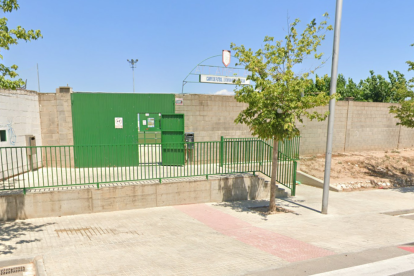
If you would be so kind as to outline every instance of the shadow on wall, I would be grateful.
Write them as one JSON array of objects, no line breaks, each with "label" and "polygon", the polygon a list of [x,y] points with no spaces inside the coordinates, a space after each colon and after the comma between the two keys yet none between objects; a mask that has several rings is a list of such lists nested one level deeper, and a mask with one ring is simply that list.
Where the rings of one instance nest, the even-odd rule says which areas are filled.
[{"label": "shadow on wall", "polygon": [[7,221],[21,219],[26,219],[25,206],[25,196],[22,191],[16,190],[11,191],[4,191],[0,192],[0,221]]},{"label": "shadow on wall", "polygon": [[[264,206],[269,206],[269,200],[258,200],[258,198],[264,195],[267,197],[270,186],[270,182],[265,180],[258,177],[251,177],[247,182],[245,177],[239,177],[235,178],[225,178],[220,180],[219,185],[219,190],[222,194],[222,202],[214,205],[228,207],[237,212],[250,213],[259,215],[265,219],[267,218],[267,214],[250,209],[251,207]],[[237,176],[243,176],[242,174]]]},{"label": "shadow on wall", "polygon": [[[252,177],[247,181],[243,175],[237,175],[233,178],[229,178],[227,177],[220,180],[218,188],[222,195],[222,201],[228,201],[251,200],[256,200],[260,196],[260,192],[267,189],[269,184],[261,179],[257,177]],[[261,182],[264,182],[263,187],[260,187]]]},{"label": "shadow on wall", "polygon": [[55,223],[49,223],[37,225],[30,223],[22,221],[17,221],[15,222],[0,222],[0,256],[12,254],[17,250],[19,245],[31,243],[40,242],[40,239],[27,239],[27,235],[28,237],[31,232],[42,232],[44,227],[54,224]]}]

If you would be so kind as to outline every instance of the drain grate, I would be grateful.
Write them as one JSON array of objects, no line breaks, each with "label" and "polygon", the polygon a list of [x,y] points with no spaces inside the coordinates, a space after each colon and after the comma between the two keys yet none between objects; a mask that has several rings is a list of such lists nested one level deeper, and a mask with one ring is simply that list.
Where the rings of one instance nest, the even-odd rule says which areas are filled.
[{"label": "drain grate", "polygon": [[14,267],[4,268],[0,269],[0,275],[9,275],[21,272],[25,272],[25,266],[17,266],[19,267]]},{"label": "drain grate", "polygon": [[60,229],[56,229],[55,231],[59,237],[75,235],[78,236],[84,236],[90,239],[90,241],[92,236],[110,235],[127,234],[135,235],[139,235],[139,233],[135,231],[120,231],[116,229],[103,229],[100,227],[86,227],[82,228],[74,228]]}]

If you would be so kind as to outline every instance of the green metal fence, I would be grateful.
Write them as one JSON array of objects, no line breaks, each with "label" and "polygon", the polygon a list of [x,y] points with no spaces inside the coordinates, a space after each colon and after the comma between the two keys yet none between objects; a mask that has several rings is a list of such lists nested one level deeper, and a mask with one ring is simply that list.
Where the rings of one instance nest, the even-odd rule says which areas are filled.
[{"label": "green metal fence", "polygon": [[[295,160],[299,160],[300,138],[300,136],[297,136],[293,138],[289,140],[290,139],[286,139],[283,141],[279,141],[278,146],[278,150],[285,155]],[[269,145],[273,148],[273,140],[271,139],[266,139],[266,140],[258,138],[253,137],[251,138],[224,138],[223,136],[222,140],[225,141],[232,141],[242,143],[240,142],[247,141],[253,141],[257,140],[262,141]]]},{"label": "green metal fence", "polygon": [[[178,178],[198,176],[221,175],[248,172],[260,172],[270,177],[272,154],[272,147],[268,144],[258,139],[254,140],[180,143],[113,145],[63,146],[14,147],[0,148],[0,190],[8,190],[21,189],[25,192],[30,189],[78,185],[95,185],[99,188],[102,183],[149,180],[156,179],[160,181],[167,178]],[[291,194],[295,196],[296,172],[296,161],[279,151],[278,173],[277,181],[291,189]],[[170,151],[176,149],[180,158],[184,159],[184,164],[175,166],[163,164],[164,150]],[[171,160],[167,162],[171,164]]]}]

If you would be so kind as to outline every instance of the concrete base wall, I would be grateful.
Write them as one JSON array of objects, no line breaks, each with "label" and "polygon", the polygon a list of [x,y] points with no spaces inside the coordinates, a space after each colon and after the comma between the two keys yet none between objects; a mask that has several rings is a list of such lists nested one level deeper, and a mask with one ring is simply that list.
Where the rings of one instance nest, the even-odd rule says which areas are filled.
[{"label": "concrete base wall", "polygon": [[[0,196],[0,221],[35,218],[73,215],[91,213],[163,206],[186,204],[243,200],[269,199],[270,193],[270,184],[263,179],[256,176],[230,176],[230,177],[191,181],[135,185],[108,187],[98,189],[94,188],[44,192],[37,193],[15,194]],[[285,197],[286,193],[282,189],[278,189],[278,197]]]}]

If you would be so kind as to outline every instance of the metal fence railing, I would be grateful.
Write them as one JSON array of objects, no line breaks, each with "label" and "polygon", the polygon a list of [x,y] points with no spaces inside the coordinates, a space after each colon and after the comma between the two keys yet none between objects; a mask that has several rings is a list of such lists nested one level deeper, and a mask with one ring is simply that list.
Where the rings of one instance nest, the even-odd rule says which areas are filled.
[{"label": "metal fence railing", "polygon": [[[56,146],[18,147],[6,147],[0,148],[0,190],[6,190],[23,189],[24,193],[28,189],[92,184],[98,186],[103,183],[147,180],[186,177],[216,175],[250,172],[261,172],[270,177],[272,154],[272,148],[268,143],[257,140],[178,143],[111,145]],[[279,151],[279,157],[277,181],[292,190],[292,195],[295,195],[296,173],[296,161],[283,153]]]},{"label": "metal fence railing", "polygon": [[[279,141],[278,146],[278,150],[285,155],[292,159],[297,160],[299,159],[300,141],[300,136],[297,136],[291,139],[286,139],[282,141]],[[247,141],[253,141],[257,140],[262,141],[269,145],[273,147],[273,140],[271,139],[262,139],[253,137],[249,138],[223,138],[225,137],[221,138],[225,141],[236,141],[240,142]]]}]

